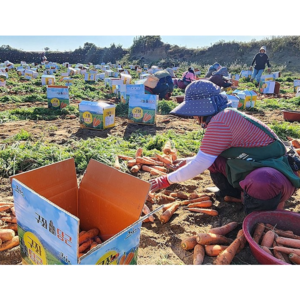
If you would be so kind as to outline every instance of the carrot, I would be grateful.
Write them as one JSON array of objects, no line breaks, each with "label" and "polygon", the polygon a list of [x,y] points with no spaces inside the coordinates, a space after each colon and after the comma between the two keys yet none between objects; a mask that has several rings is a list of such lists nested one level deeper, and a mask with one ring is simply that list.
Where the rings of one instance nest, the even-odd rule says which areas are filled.
[{"label": "carrot", "polygon": [[86,240],[91,239],[96,236],[99,235],[99,230],[98,228],[94,228],[89,230],[81,236],[79,238],[79,244],[81,244],[86,241]]},{"label": "carrot", "polygon": [[197,198],[186,200],[180,202],[182,206],[183,205],[187,205],[192,203],[203,202],[201,201],[206,201],[210,200],[210,197],[206,196],[204,196],[200,198]]},{"label": "carrot", "polygon": [[[9,202],[1,201],[0,203],[0,207],[4,205],[13,205],[11,206],[15,205],[11,202]],[[10,198],[11,197],[8,197],[4,199]]]},{"label": "carrot", "polygon": [[119,263],[119,265],[123,265],[126,258],[126,254],[125,254],[120,258]]},{"label": "carrot", "polygon": [[275,256],[273,254],[268,247],[264,246],[261,246],[262,249],[266,252],[272,256]]},{"label": "carrot", "polygon": [[125,160],[129,161],[127,160],[133,160],[134,158],[129,156],[123,155],[118,155],[119,158]]},{"label": "carrot", "polygon": [[212,233],[221,235],[225,235],[227,234],[236,228],[238,224],[237,222],[231,222],[227,224],[220,227],[216,227],[209,230],[209,233]]},{"label": "carrot", "polygon": [[17,223],[17,221],[16,217],[2,217],[1,220],[9,223]]},{"label": "carrot", "polygon": [[275,239],[277,243],[282,244],[280,245],[296,248],[300,248],[300,240],[291,239],[291,238],[280,237],[276,237]]},{"label": "carrot", "polygon": [[133,166],[130,170],[132,173],[136,173],[141,169],[142,165],[141,164],[137,164]]},{"label": "carrot", "polygon": [[[280,252],[276,250],[273,250],[274,257],[284,262],[285,262],[289,263],[288,259],[284,257],[283,253]],[[277,245],[276,241],[273,242],[273,247],[277,246],[278,244]]]},{"label": "carrot", "polygon": [[3,242],[2,241],[0,238],[0,246],[1,246]]},{"label": "carrot", "polygon": [[225,196],[224,199],[225,202],[231,202],[238,203],[242,203],[242,200],[240,199],[229,196]]},{"label": "carrot", "polygon": [[162,149],[163,153],[169,155],[171,152],[171,142],[169,139],[165,144]]},{"label": "carrot", "polygon": [[296,235],[292,233],[290,232],[292,231],[286,231],[278,229],[273,226],[269,224],[266,224],[266,228],[267,227],[270,229],[274,230],[277,235],[284,237],[296,239],[300,240],[300,236]]},{"label": "carrot", "polygon": [[169,158],[163,157],[163,156],[159,154],[155,154],[156,156],[159,160],[160,161],[166,164],[171,164],[172,162]]},{"label": "carrot", "polygon": [[10,229],[0,229],[0,238],[3,242],[7,241],[12,240],[12,239],[15,235],[15,234],[14,230]]},{"label": "carrot", "polygon": [[189,199],[201,198],[199,197],[204,196],[197,193],[192,193],[189,195]]},{"label": "carrot", "polygon": [[217,256],[223,251],[229,247],[226,245],[205,245],[205,251],[207,255],[213,257]]},{"label": "carrot", "polygon": [[102,241],[100,237],[99,236],[95,236],[94,239],[95,242],[97,242],[97,244],[102,244]]},{"label": "carrot", "polygon": [[143,152],[143,148],[139,148],[136,150],[135,157],[136,158],[141,157]]},{"label": "carrot", "polygon": [[159,194],[159,198],[162,198],[160,199],[165,200],[173,202],[175,201],[175,197],[174,199],[173,197],[162,194]]},{"label": "carrot", "polygon": [[194,247],[198,244],[196,239],[197,235],[193,235],[193,236],[185,238],[181,241],[181,248],[185,250],[189,250],[194,249]]},{"label": "carrot", "polygon": [[86,253],[79,253],[78,256],[80,257],[84,255]]},{"label": "carrot", "polygon": [[176,192],[174,192],[169,195],[176,198],[184,199],[184,200],[188,199],[188,195],[187,195],[184,193],[180,191]]},{"label": "carrot", "polygon": [[207,208],[212,206],[212,201],[210,200],[206,200],[208,201],[197,202],[189,204],[188,203],[188,208]]},{"label": "carrot", "polygon": [[90,247],[93,242],[93,241],[91,238],[81,244],[79,247],[79,251],[80,253],[84,251]]},{"label": "carrot", "polygon": [[162,193],[169,196],[172,192],[173,191],[168,190],[164,190]]},{"label": "carrot", "polygon": [[241,240],[237,238],[223,251],[218,255],[214,263],[217,265],[230,265],[240,246],[241,242]]},{"label": "carrot", "polygon": [[15,207],[13,207],[15,206],[11,207],[11,211],[14,216],[16,216],[15,211]]},{"label": "carrot", "polygon": [[[142,210],[145,215],[149,214],[150,212],[151,214],[151,211],[147,205],[145,203]],[[154,217],[155,216],[151,215],[148,217],[151,222],[154,222]]]},{"label": "carrot", "polygon": [[289,260],[293,263],[299,265],[300,263],[300,256],[294,253],[290,253],[292,254],[289,254]]},{"label": "carrot", "polygon": [[157,161],[150,159],[149,159],[142,157],[137,157],[136,160],[137,163],[148,165],[158,165],[162,166],[164,164],[161,162]]},{"label": "carrot", "polygon": [[15,205],[13,204],[4,204],[6,205],[1,205],[0,208],[0,212],[10,209]]},{"label": "carrot", "polygon": [[116,168],[116,169],[120,170],[120,165],[118,156],[116,154],[115,159],[114,168]]},{"label": "carrot", "polygon": [[273,249],[279,251],[283,253],[290,254],[290,253],[294,253],[298,255],[300,255],[300,249],[298,249],[290,248],[282,246],[277,246],[273,247]]},{"label": "carrot", "polygon": [[160,220],[163,224],[164,223],[168,222],[176,210],[178,209],[179,205],[179,204],[175,202],[171,207],[161,214],[163,215],[160,216]]},{"label": "carrot", "polygon": [[233,240],[224,236],[211,233],[198,233],[196,239],[198,244],[206,245],[223,244],[227,245],[228,244],[232,243]]},{"label": "carrot", "polygon": [[135,159],[127,161],[127,166],[130,167],[134,167],[132,166],[136,165],[136,163],[137,163]]},{"label": "carrot", "polygon": [[267,232],[266,232],[261,242],[261,246],[266,246],[264,247],[270,248],[273,244],[273,242],[275,238],[275,232],[271,230]]},{"label": "carrot", "polygon": [[172,162],[173,161],[177,160],[178,156],[177,158],[177,149],[173,148],[175,149],[172,149],[170,154],[171,154],[172,158]]},{"label": "carrot", "polygon": [[96,247],[97,245],[98,247],[98,243],[96,242],[92,242],[91,247],[90,245],[90,250]]},{"label": "carrot", "polygon": [[166,173],[167,171],[168,170],[164,167],[162,166],[158,166],[154,165],[150,167],[154,168],[153,169]]},{"label": "carrot", "polygon": [[205,254],[205,251],[203,246],[199,244],[198,244],[194,247],[193,264],[194,265],[201,265],[203,262]]},{"label": "carrot", "polygon": [[300,148],[300,140],[297,139],[293,139],[291,142],[293,146],[293,147],[298,148]]},{"label": "carrot", "polygon": [[16,234],[18,231],[18,227],[16,223],[10,223],[8,224],[7,224],[1,227],[1,229],[11,229],[15,231]]},{"label": "carrot", "polygon": [[253,240],[258,244],[260,243],[260,240],[264,231],[265,228],[265,224],[263,223],[257,223],[255,228],[253,236]]},{"label": "carrot", "polygon": [[149,173],[152,175],[162,175],[167,174],[162,172],[161,172],[153,168],[146,165],[142,165],[142,167],[141,167],[143,171],[151,172]]},{"label": "carrot", "polygon": [[247,242],[247,241],[244,234],[243,229],[241,229],[238,231],[237,238],[240,239],[240,247],[238,249],[237,253],[239,253],[245,246]]},{"label": "carrot", "polygon": [[202,213],[207,214],[213,216],[217,216],[218,214],[218,212],[217,211],[213,209],[197,208],[188,208],[189,211]]},{"label": "carrot", "polygon": [[19,245],[19,236],[14,236],[12,239],[3,243],[2,244],[0,247],[0,251],[4,251],[8,249],[10,249],[14,247]]},{"label": "carrot", "polygon": [[134,256],[134,252],[130,252],[126,258],[124,262],[124,265],[129,265],[132,260]]},{"label": "carrot", "polygon": [[163,208],[163,212],[170,208],[173,204],[174,206],[174,203],[178,203],[180,206],[180,201],[174,201],[176,202],[171,202],[167,204],[164,204]]}]

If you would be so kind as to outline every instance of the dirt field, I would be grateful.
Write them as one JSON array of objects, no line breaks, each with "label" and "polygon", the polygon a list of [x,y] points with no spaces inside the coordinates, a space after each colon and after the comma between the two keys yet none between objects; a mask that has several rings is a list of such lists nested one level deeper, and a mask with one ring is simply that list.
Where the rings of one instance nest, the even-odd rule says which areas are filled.
[{"label": "dirt field", "polygon": [[[182,238],[201,232],[206,232],[212,227],[220,226],[232,221],[237,221],[240,225],[228,236],[234,238],[241,227],[244,218],[243,205],[238,203],[227,203],[213,196],[213,207],[218,211],[219,215],[214,217],[202,214],[190,212],[181,206],[166,224],[161,224],[158,217],[160,212],[155,215],[155,222],[144,223],[142,227],[138,261],[138,265],[193,265],[193,251],[186,251],[180,248],[180,243]],[[98,131],[89,130],[79,128],[79,119],[68,116],[63,119],[51,121],[26,121],[8,122],[0,125],[0,142],[5,139],[16,134],[21,128],[31,133],[33,139],[42,139],[51,143],[64,144],[70,139],[84,139],[96,137],[106,138],[108,134],[124,137],[141,128],[148,133],[154,135],[172,129],[182,133],[194,130],[203,130],[191,119],[184,119],[173,116],[166,116],[158,115],[156,126],[147,126],[128,124],[126,118],[116,118],[116,126],[110,130]],[[175,184],[167,189],[175,191],[179,190],[189,193],[195,192],[203,193],[206,187],[213,186],[208,170],[199,176],[180,185]],[[254,265],[259,264],[251,253],[248,245],[234,259],[232,264],[243,265],[249,264]],[[0,264],[20,264],[19,248],[17,248],[0,253]],[[268,124],[273,120],[283,121],[281,111],[254,113],[254,115]],[[0,178],[0,199],[12,196],[11,186],[8,178]],[[300,195],[298,191],[286,204],[286,210],[300,212]],[[149,173],[139,171],[139,177],[144,180],[150,180]],[[151,210],[166,202],[151,203],[147,201],[146,203]],[[0,111],[12,109],[12,105],[1,104]],[[213,264],[213,259],[206,256],[204,261],[205,265]],[[43,103],[34,103],[35,106],[47,106]],[[56,128],[56,130],[47,130],[50,128]],[[22,104],[29,107],[29,104]]]}]

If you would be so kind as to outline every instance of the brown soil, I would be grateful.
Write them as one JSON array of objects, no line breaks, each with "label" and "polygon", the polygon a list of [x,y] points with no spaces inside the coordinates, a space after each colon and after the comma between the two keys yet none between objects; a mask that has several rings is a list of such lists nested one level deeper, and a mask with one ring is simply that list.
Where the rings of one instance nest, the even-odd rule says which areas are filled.
[{"label": "brown soil", "polygon": [[[190,212],[181,206],[166,224],[162,224],[159,219],[160,211],[155,214],[155,222],[142,223],[140,246],[138,254],[138,265],[157,265],[161,264],[176,265],[193,265],[193,251],[186,251],[180,248],[180,243],[183,238],[201,232],[206,232],[212,227],[220,226],[232,221],[238,222],[239,226],[227,236],[234,238],[241,227],[244,218],[243,205],[239,203],[229,203],[216,198],[213,194],[213,206],[218,212],[219,216],[212,216]],[[116,126],[108,130],[96,131],[80,128],[78,118],[72,119],[68,116],[63,119],[51,121],[21,121],[4,123],[0,125],[0,142],[18,133],[21,128],[31,133],[34,140],[40,140],[60,144],[66,143],[70,139],[84,139],[96,137],[105,138],[108,134],[124,137],[139,129],[154,135],[172,129],[181,133],[194,130],[201,130],[193,119],[184,119],[173,116],[166,116],[158,115],[156,126],[147,126],[128,124],[126,118],[116,118]],[[208,170],[199,176],[181,184],[175,184],[168,188],[175,191],[194,192],[203,193],[206,187],[213,186]],[[233,259],[232,264],[244,265],[249,264],[253,265],[258,264],[248,245]],[[15,247],[13,251],[4,251],[0,256],[0,264],[20,264],[19,248]],[[273,120],[283,121],[281,111],[251,113],[269,125]],[[295,212],[300,212],[300,194],[298,192],[286,202],[286,209]],[[12,195],[10,183],[8,178],[0,178],[0,199]],[[164,202],[151,203],[147,200],[148,207],[152,210],[160,206]],[[139,172],[138,176],[142,179],[148,181],[150,177],[149,173]],[[213,264],[213,259],[205,255],[204,264]],[[2,105],[1,110],[13,108],[9,105]]]}]

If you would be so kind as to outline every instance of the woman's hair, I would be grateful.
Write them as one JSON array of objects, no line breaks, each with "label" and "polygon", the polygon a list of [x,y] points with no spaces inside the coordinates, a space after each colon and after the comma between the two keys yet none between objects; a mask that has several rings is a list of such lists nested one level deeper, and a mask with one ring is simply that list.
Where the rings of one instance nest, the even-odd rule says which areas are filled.
[{"label": "woman's hair", "polygon": [[194,74],[195,74],[194,71],[195,70],[191,67],[187,69],[189,70],[188,71]]}]

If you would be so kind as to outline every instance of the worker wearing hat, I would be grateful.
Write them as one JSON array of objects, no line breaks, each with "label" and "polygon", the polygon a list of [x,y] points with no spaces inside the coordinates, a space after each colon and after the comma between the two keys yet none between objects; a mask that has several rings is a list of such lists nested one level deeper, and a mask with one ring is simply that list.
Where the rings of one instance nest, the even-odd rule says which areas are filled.
[{"label": "worker wearing hat", "polygon": [[[261,77],[264,71],[266,64],[267,64],[269,73],[271,72],[270,68],[271,68],[269,61],[268,55],[266,53],[266,47],[264,46],[262,46],[259,51],[260,52],[256,54],[253,60],[251,65],[250,70],[253,70],[252,76],[251,77],[251,81],[256,80],[258,86]],[[254,69],[253,68],[254,62],[255,64]]]},{"label": "worker wearing hat", "polygon": [[210,66],[206,74],[205,73],[205,78],[208,78],[212,76],[213,72],[215,72],[219,70],[222,66],[217,62],[214,63],[214,64]]},{"label": "worker wearing hat", "polygon": [[232,84],[230,81],[229,75],[228,71],[226,67],[222,67],[217,71],[213,72],[211,77],[208,80],[212,82],[220,87],[226,88],[232,86]]},{"label": "worker wearing hat", "polygon": [[206,130],[198,153],[193,157],[175,161],[173,166],[169,166],[174,170],[172,173],[150,180],[152,192],[161,189],[166,188],[172,184],[186,181],[195,177],[208,169],[212,180],[219,189],[219,197],[230,196],[242,199],[246,214],[256,210],[271,210],[282,209],[286,200],[291,196],[300,185],[300,179],[291,168],[286,155],[286,148],[274,132],[262,122],[235,109],[230,108],[231,104],[226,95],[220,92],[220,87],[207,80],[199,80],[191,83],[186,90],[185,101],[171,111],[171,114],[187,117],[194,117]]}]

